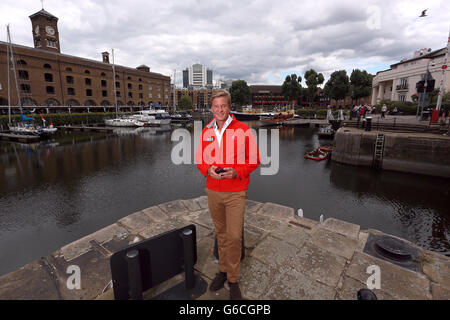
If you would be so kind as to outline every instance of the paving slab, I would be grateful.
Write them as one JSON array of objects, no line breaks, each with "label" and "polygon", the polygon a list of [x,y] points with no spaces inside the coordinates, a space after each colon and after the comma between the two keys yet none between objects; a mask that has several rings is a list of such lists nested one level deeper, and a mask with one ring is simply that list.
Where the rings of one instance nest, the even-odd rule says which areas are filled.
[{"label": "paving slab", "polygon": [[248,299],[267,299],[265,295],[268,289],[271,284],[271,280],[273,276],[277,273],[277,269],[273,268],[266,264],[259,261],[259,260],[258,260],[251,257],[244,259],[241,265],[241,269],[239,282],[241,291],[243,296]]},{"label": "paving slab", "polygon": [[1,277],[0,278],[0,300],[54,300],[61,299],[60,293],[58,291],[55,282],[48,269],[37,260],[17,270]]},{"label": "paving slab", "polygon": [[141,211],[145,214],[153,221],[159,223],[157,222],[161,222],[167,220],[168,218],[167,214],[159,207],[157,206],[152,206],[154,207],[147,208]]},{"label": "paving slab", "polygon": [[248,212],[256,213],[263,205],[263,203],[247,199],[246,202],[246,207],[245,211]]},{"label": "paving slab", "polygon": [[433,283],[432,281],[431,286],[432,299],[435,300],[450,300],[450,288],[437,283]]},{"label": "paving slab", "polygon": [[272,218],[278,220],[285,221],[291,218],[293,218],[294,214],[294,209],[290,207],[284,206],[277,204],[269,202],[267,202],[262,205],[257,212],[257,214],[258,214]]},{"label": "paving slab", "polygon": [[189,209],[185,207],[182,201],[180,200],[176,200],[168,202],[158,205],[169,217],[174,217],[185,214],[189,213]]},{"label": "paving slab", "polygon": [[297,271],[289,267],[285,266],[280,268],[278,273],[272,278],[271,283],[262,299],[281,300],[331,300],[335,299],[336,293],[335,289],[329,287],[312,279]]},{"label": "paving slab", "polygon": [[199,271],[203,276],[212,280],[215,276],[219,269],[218,264],[215,257],[213,252],[214,248],[214,236],[209,236],[197,242],[197,262],[194,266],[195,270]]},{"label": "paving slab", "polygon": [[139,236],[143,237],[145,239],[158,235],[165,232],[184,227],[190,224],[190,223],[182,219],[176,218],[173,218],[166,220],[157,224],[154,224],[147,227],[139,233]]},{"label": "paving slab", "polygon": [[329,218],[324,221],[322,227],[327,229],[333,232],[338,233],[345,236],[350,237],[354,239],[358,239],[360,229],[359,225],[340,220],[333,218]]},{"label": "paving slab", "polygon": [[179,217],[187,221],[190,221],[194,223],[199,224],[207,228],[214,230],[214,224],[212,220],[211,215],[208,209],[201,209],[201,210],[193,212],[191,212],[181,216]]},{"label": "paving slab", "polygon": [[208,203],[208,197],[206,195],[195,198],[194,197],[193,201],[197,202],[201,208],[202,209],[207,209],[209,208]]},{"label": "paving slab", "polygon": [[314,231],[315,227],[319,224],[319,222],[314,220],[302,217],[300,217],[296,215],[293,215],[295,216],[291,219],[289,219],[289,223],[296,226],[301,227],[306,231],[310,233]]},{"label": "paving slab", "polygon": [[273,237],[269,235],[260,242],[251,253],[251,256],[270,266],[276,268],[284,264],[288,259],[296,254],[299,250],[298,248],[286,242]]},{"label": "paving slab", "polygon": [[356,249],[357,251],[362,252],[363,252],[364,249],[369,235],[369,233],[361,231],[360,232],[358,238],[358,243]]},{"label": "paving slab", "polygon": [[123,225],[126,229],[132,233],[137,234],[149,225],[154,223],[154,221],[147,215],[141,211],[137,211],[139,212],[134,213],[123,218],[118,221],[119,224]]},{"label": "paving slab", "polygon": [[[357,292],[361,289],[367,288],[367,285],[360,282],[352,278],[345,276],[343,283],[343,287],[338,293],[337,299],[342,300],[357,300]],[[395,298],[381,290],[377,289],[372,289],[376,296],[378,300],[395,300]]]},{"label": "paving slab", "polygon": [[346,259],[350,259],[356,249],[358,242],[356,239],[350,238],[340,234],[331,231],[319,225],[312,234],[310,241],[319,247],[333,253],[346,258]]},{"label": "paving slab", "polygon": [[193,212],[201,210],[202,208],[199,203],[196,199],[188,199],[184,200],[181,200],[181,201],[183,204],[188,210]]},{"label": "paving slab", "polygon": [[376,265],[380,267],[381,286],[380,289],[391,296],[396,299],[405,299],[409,300],[424,299],[431,299],[430,288],[430,281],[423,275],[398,266],[385,261],[360,252],[355,252],[352,260],[345,274],[365,284],[371,274],[367,273],[367,268],[372,265]]},{"label": "paving slab", "polygon": [[450,260],[444,256],[428,251],[422,251],[417,258],[417,259],[421,264],[424,275],[425,274],[434,282],[443,284],[445,286],[450,287]]},{"label": "paving slab", "polygon": [[346,264],[346,259],[322,249],[311,243],[306,243],[299,253],[289,258],[286,265],[297,271],[304,274],[310,278],[315,280],[332,288],[336,287]]},{"label": "paving slab", "polygon": [[282,225],[283,223],[278,220],[276,220],[266,216],[249,212],[244,214],[244,228],[247,228],[247,226],[250,226],[265,232],[270,232],[274,230],[278,227]]},{"label": "paving slab", "polygon": [[253,249],[262,239],[262,238],[267,234],[259,229],[249,226],[248,226],[244,228],[244,247],[248,249]]},{"label": "paving slab", "polygon": [[297,247],[297,248],[301,248],[310,237],[310,234],[303,228],[299,227],[289,224],[285,225],[281,225],[277,228],[270,232],[270,235],[277,238],[282,240]]}]

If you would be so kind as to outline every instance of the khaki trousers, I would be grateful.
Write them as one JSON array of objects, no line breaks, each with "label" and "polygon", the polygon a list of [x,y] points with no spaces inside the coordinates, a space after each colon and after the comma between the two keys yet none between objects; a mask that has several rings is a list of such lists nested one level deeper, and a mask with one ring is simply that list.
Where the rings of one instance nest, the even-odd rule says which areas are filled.
[{"label": "khaki trousers", "polygon": [[205,188],[208,199],[209,210],[214,224],[218,243],[219,261],[219,268],[221,272],[226,272],[228,281],[233,283],[238,281],[239,276],[242,244],[242,231],[244,220],[244,216],[247,194],[247,190],[234,192],[221,192],[215,191]]}]

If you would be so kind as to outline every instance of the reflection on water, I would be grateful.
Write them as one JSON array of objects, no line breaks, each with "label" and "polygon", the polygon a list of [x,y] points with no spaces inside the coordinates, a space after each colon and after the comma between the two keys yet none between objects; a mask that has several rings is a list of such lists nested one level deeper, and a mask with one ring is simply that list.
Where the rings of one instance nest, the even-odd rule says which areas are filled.
[{"label": "reflection on water", "polygon": [[[112,135],[100,133],[59,133],[53,141],[31,145],[23,144],[0,143],[0,275],[8,272],[114,222],[123,217],[144,208],[171,200],[193,198],[204,194],[204,179],[193,165],[173,165],[170,159],[172,144],[170,137],[171,126],[148,128],[117,128]],[[369,169],[341,165],[330,162],[317,162],[303,159],[304,153],[313,150],[320,144],[329,144],[330,140],[318,141],[316,128],[279,128],[280,146],[280,166],[278,174],[271,176],[260,176],[259,168],[252,176],[248,197],[257,201],[278,203],[298,209],[302,208],[306,217],[317,220],[322,213],[326,218],[333,217],[359,224],[364,228],[373,228],[408,239],[426,248],[450,254],[450,221],[448,204],[450,180],[392,172],[376,172]],[[249,123],[253,128],[258,129],[257,123]]]}]

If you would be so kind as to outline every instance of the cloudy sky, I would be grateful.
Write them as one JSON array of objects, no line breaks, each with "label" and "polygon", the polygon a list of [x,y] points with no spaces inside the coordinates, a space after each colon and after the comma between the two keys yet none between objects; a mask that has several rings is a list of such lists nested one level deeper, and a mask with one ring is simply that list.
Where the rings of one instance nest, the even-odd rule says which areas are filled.
[{"label": "cloudy sky", "polygon": [[[214,79],[244,79],[250,84],[281,84],[287,74],[295,73],[303,76],[304,72],[312,68],[324,74],[326,81],[334,70],[344,69],[350,73],[354,68],[364,69],[372,73],[383,70],[404,57],[411,57],[414,51],[420,48],[438,49],[446,46],[450,23],[450,1],[409,1],[341,0],[337,1],[307,0],[250,1],[242,0],[129,0],[125,1],[117,0],[45,0],[44,9],[59,18],[58,23],[62,53],[93,59],[101,61],[101,52],[114,48],[116,64],[134,67],[143,64],[149,65],[152,71],[172,76],[177,69],[177,85],[183,80],[181,70],[194,63],[200,63],[214,70]],[[31,24],[28,16],[42,9],[40,0],[0,0],[0,40],[6,41],[6,23],[10,24],[14,43],[33,47]],[[427,17],[419,18],[421,11],[428,8]]]}]

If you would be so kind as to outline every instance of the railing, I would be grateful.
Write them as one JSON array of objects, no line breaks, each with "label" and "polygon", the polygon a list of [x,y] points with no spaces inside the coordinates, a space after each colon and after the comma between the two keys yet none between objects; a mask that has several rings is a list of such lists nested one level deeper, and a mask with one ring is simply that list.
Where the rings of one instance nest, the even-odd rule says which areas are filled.
[{"label": "railing", "polygon": [[403,90],[407,90],[408,88],[408,84],[399,84],[401,85],[397,85],[396,88],[397,91]]}]

